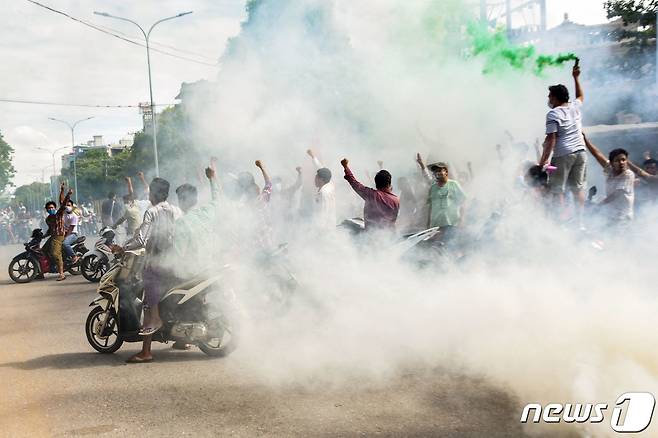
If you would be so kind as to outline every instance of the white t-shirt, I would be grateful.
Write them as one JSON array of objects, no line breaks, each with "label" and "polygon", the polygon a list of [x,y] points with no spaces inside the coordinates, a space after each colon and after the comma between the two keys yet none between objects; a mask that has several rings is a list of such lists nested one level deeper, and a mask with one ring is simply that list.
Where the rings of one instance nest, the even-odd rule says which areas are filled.
[{"label": "white t-shirt", "polygon": [[72,213],[65,213],[64,216],[64,225],[66,230],[69,231],[68,230],[72,225],[73,227],[71,234],[77,234],[78,232],[78,226],[79,218],[75,213],[71,212]]},{"label": "white t-shirt", "polygon": [[546,134],[557,133],[556,143],[553,156],[558,157],[564,156],[580,150],[585,150],[585,145],[582,133],[582,118],[581,113],[582,103],[578,98],[564,106],[560,106],[552,109],[547,113],[546,120]]},{"label": "white t-shirt", "polygon": [[336,215],[335,190],[332,182],[329,182],[320,188],[316,195],[315,202],[314,223],[320,228],[326,230],[334,230],[336,227]]},{"label": "white t-shirt", "polygon": [[625,221],[632,220],[634,215],[634,190],[635,174],[629,169],[617,176],[613,176],[612,169],[609,164],[604,170],[607,176],[606,183],[606,195],[609,196],[618,191],[623,192],[608,204],[609,219],[616,221]]}]

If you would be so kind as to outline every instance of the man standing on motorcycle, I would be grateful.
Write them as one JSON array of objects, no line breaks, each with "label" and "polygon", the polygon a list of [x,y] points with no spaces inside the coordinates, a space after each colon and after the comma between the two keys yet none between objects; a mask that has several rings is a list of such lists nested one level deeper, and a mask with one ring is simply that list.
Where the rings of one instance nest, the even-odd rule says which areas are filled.
[{"label": "man standing on motorcycle", "polygon": [[130,177],[125,177],[128,188],[128,194],[123,196],[124,210],[123,214],[111,227],[115,229],[124,222],[126,222],[126,227],[127,239],[131,238],[141,223],[141,216],[139,207],[136,203],[135,196],[133,191],[132,182]]},{"label": "man standing on motorcycle", "polygon": [[417,154],[417,162],[420,168],[430,185],[429,194],[429,227],[441,227],[444,241],[450,240],[454,235],[455,227],[461,227],[464,219],[464,206],[466,197],[459,183],[449,178],[449,168],[447,164],[441,162],[425,166],[420,154]]},{"label": "man standing on motorcycle", "polygon": [[142,351],[128,359],[128,363],[140,363],[152,361],[151,348],[152,336],[163,326],[158,307],[161,296],[169,288],[173,276],[168,268],[170,265],[167,260],[172,254],[175,221],[180,214],[179,210],[167,202],[170,186],[169,182],[161,178],[155,177],[149,186],[149,198],[152,205],[145,213],[142,223],[135,233],[134,237],[126,245],[126,249],[135,249],[144,247],[146,251],[145,258],[145,265],[142,277],[144,289],[144,325],[140,335],[144,336]]},{"label": "man standing on motorcycle", "polygon": [[45,208],[48,214],[45,222],[48,226],[48,230],[45,236],[51,236],[43,247],[44,251],[55,261],[59,275],[56,281],[61,281],[65,279],[63,258],[62,255],[62,246],[66,232],[64,222],[64,216],[66,205],[70,200],[73,191],[69,189],[65,197],[63,196],[66,184],[62,183],[60,187],[60,199],[62,201],[58,210],[55,201],[50,201],[46,203]]}]

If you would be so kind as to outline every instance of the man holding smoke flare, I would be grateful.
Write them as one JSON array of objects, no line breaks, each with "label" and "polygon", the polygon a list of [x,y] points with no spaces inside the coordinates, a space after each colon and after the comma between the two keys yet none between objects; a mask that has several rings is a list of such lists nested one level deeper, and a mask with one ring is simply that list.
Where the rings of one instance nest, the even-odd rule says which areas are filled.
[{"label": "man holding smoke flare", "polygon": [[567,184],[572,192],[576,201],[576,213],[579,226],[582,228],[582,217],[585,201],[586,173],[587,162],[586,147],[582,134],[582,119],[581,110],[584,99],[584,94],[579,80],[580,74],[579,60],[577,59],[572,72],[575,84],[576,99],[571,102],[568,88],[561,84],[549,86],[548,105],[550,109],[546,117],[546,136],[543,146],[543,152],[538,164],[544,169],[549,162],[556,169],[549,179],[549,186],[558,206],[563,212],[565,202],[564,195]]}]

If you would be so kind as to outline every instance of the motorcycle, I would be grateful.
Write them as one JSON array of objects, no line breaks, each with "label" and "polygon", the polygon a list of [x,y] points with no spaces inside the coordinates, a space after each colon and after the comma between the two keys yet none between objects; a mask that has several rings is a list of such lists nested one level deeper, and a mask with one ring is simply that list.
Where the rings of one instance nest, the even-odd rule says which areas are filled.
[{"label": "motorcycle", "polygon": [[[390,245],[391,252],[401,259],[413,261],[421,265],[426,265],[441,259],[446,258],[446,251],[444,237],[445,230],[438,227],[433,227],[419,232],[403,235]],[[355,238],[357,242],[365,235],[365,221],[361,218],[353,218],[345,220],[338,225],[337,228],[346,232],[351,236]]]},{"label": "motorcycle", "polygon": [[27,218],[21,218],[16,221],[14,229],[14,234],[18,242],[23,241],[30,240],[31,220]]},{"label": "motorcycle", "polygon": [[[153,341],[165,343],[171,341],[196,345],[209,356],[222,357],[231,353],[237,346],[237,333],[235,297],[233,290],[220,285],[227,276],[230,267],[226,267],[216,275],[194,279],[176,286],[165,294],[159,304],[159,311],[163,324],[162,328],[152,336]],[[90,304],[91,309],[85,324],[86,337],[90,345],[98,352],[108,354],[116,352],[124,342],[140,342],[144,339],[139,336],[143,306],[142,302],[143,288],[140,276],[143,267],[144,249],[125,251],[103,276],[98,287],[99,296]]]},{"label": "motorcycle", "polygon": [[[56,273],[56,265],[52,259],[45,253],[41,247],[41,242],[45,237],[41,229],[36,229],[32,231],[30,242],[24,243],[25,251],[14,257],[10,263],[8,269],[9,276],[15,283],[26,283],[31,281],[38,277],[42,277],[46,273]],[[82,236],[76,239],[72,246],[74,253],[81,257],[89,251],[84,244],[86,238]],[[64,259],[64,270],[69,272],[72,275],[80,275],[80,270],[79,262],[74,264],[70,258],[63,255]]]},{"label": "motorcycle", "polygon": [[84,207],[82,211],[80,228],[85,235],[94,235],[98,232],[96,216],[95,213],[91,207]]},{"label": "motorcycle", "polygon": [[103,275],[109,270],[111,261],[115,258],[112,253],[112,247],[116,233],[111,227],[105,227],[99,231],[101,237],[95,244],[93,250],[86,253],[80,262],[81,269],[83,277],[91,282],[99,282]]},{"label": "motorcycle", "polygon": [[8,245],[14,243],[14,236],[11,225],[8,220],[2,220],[0,223],[0,245]]}]

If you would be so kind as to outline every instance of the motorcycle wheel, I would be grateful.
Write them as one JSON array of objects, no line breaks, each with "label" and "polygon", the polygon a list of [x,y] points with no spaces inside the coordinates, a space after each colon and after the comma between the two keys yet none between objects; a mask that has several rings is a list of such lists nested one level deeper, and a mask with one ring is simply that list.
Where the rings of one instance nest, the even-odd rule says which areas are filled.
[{"label": "motorcycle wheel", "polygon": [[35,263],[31,258],[25,257],[20,257],[22,258],[15,259],[11,262],[8,268],[8,273],[10,277],[14,282],[19,283],[27,283],[33,280],[37,276],[38,272],[37,267]]},{"label": "motorcycle wheel", "polygon": [[75,254],[79,257],[80,257],[79,261],[75,264],[74,265],[70,265],[68,271],[71,275],[79,275],[82,273],[81,264],[82,258],[87,251],[85,247],[76,249]]},{"label": "motorcycle wheel", "polygon": [[87,339],[90,345],[97,351],[104,354],[110,354],[115,352],[123,345],[123,340],[118,333],[118,321],[113,310],[111,314],[104,333],[98,334],[96,328],[102,323],[102,319],[105,312],[100,306],[96,306],[88,315],[85,325],[85,330]]},{"label": "motorcycle wheel", "polygon": [[80,267],[82,274],[84,278],[91,282],[99,282],[103,275],[107,272],[109,268],[109,264],[105,261],[101,261],[95,254],[91,254],[83,258],[80,263]]},{"label": "motorcycle wheel", "polygon": [[227,356],[237,348],[237,339],[235,331],[231,332],[227,330],[223,330],[221,336],[222,337],[214,338],[208,341],[201,341],[198,345],[199,349],[209,356],[214,357],[223,357]]}]

